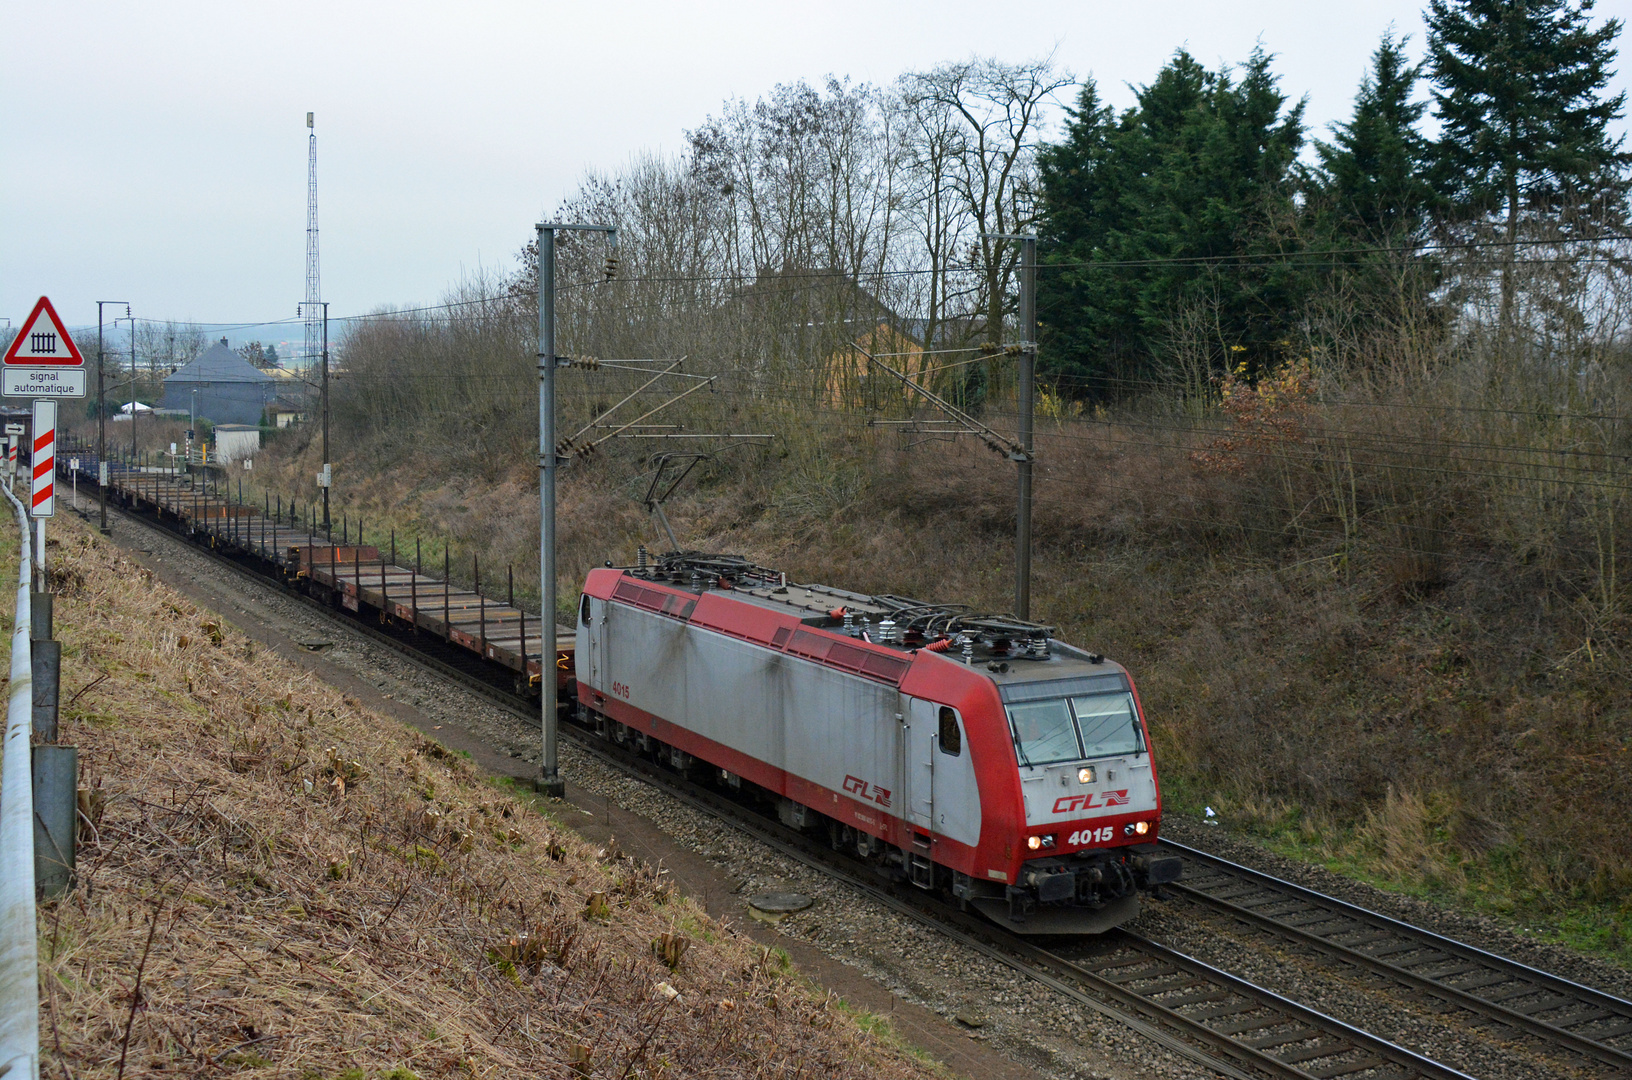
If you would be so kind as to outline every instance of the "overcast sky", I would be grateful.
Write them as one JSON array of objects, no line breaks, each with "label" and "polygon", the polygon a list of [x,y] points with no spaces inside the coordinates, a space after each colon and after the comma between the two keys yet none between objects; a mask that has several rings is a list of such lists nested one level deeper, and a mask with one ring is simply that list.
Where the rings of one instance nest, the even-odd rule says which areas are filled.
[{"label": "overcast sky", "polygon": [[[1017,61],[1050,53],[1075,76],[1091,75],[1119,107],[1181,46],[1210,66],[1242,60],[1261,39],[1291,97],[1309,95],[1308,119],[1317,130],[1346,116],[1370,52],[1390,23],[1422,47],[1421,3],[1402,0],[1255,0],[1074,2],[712,2],[613,0],[594,2],[220,3],[0,0],[6,47],[0,78],[0,315],[18,324],[40,293],[48,293],[71,325],[95,324],[97,299],[129,300],[137,316],[225,323],[290,319],[303,296],[308,109],[317,113],[323,286],[334,316],[437,299],[451,282],[477,267],[509,271],[535,223],[571,191],[586,168],[615,168],[640,150],[680,150],[684,135],[731,95],[754,99],[779,83],[837,75],[871,83],[976,53]],[[1604,0],[1597,16],[1625,18],[1632,0]]]}]

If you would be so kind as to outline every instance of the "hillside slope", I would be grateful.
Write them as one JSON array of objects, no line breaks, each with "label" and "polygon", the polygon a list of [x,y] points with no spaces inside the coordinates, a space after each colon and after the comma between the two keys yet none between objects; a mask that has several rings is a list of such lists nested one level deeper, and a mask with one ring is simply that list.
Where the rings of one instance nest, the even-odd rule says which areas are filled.
[{"label": "hillside slope", "polygon": [[490,784],[459,756],[361,708],[177,595],[70,517],[52,526],[58,636],[64,641],[64,738],[77,744],[93,813],[80,850],[78,890],[41,910],[43,1072],[82,1079],[227,1071],[250,1076],[406,1080],[427,1076],[920,1077],[932,1072],[862,1031],[832,1000],[814,993],[779,957],[716,925],[651,869],[616,851],[590,847],[530,803]]}]

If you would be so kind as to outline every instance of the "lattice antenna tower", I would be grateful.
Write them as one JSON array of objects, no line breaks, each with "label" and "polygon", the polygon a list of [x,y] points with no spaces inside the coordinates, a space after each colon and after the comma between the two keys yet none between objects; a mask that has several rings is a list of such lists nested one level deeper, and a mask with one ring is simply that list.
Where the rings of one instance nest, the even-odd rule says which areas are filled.
[{"label": "lattice antenna tower", "polygon": [[309,135],[308,222],[306,245],[305,333],[305,357],[308,368],[315,367],[321,360],[323,326],[320,283],[317,171],[317,147],[313,112],[308,112],[306,119]]}]

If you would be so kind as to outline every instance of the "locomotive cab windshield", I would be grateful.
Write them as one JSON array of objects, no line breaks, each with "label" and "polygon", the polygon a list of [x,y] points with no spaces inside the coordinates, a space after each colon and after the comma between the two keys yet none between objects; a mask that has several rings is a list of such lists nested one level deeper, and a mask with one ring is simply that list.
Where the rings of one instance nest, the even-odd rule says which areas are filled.
[{"label": "locomotive cab windshield", "polygon": [[1004,685],[1001,690],[1020,764],[1037,766],[1117,756],[1138,756],[1145,752],[1142,726],[1125,678],[1119,674],[1078,679]]}]

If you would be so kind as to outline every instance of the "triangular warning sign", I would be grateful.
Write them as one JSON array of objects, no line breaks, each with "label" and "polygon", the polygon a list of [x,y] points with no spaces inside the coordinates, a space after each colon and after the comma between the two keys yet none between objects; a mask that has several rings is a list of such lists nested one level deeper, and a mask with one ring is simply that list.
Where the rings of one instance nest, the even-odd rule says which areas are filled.
[{"label": "triangular warning sign", "polygon": [[42,296],[4,354],[4,365],[39,366],[84,366],[84,360],[47,297]]}]

